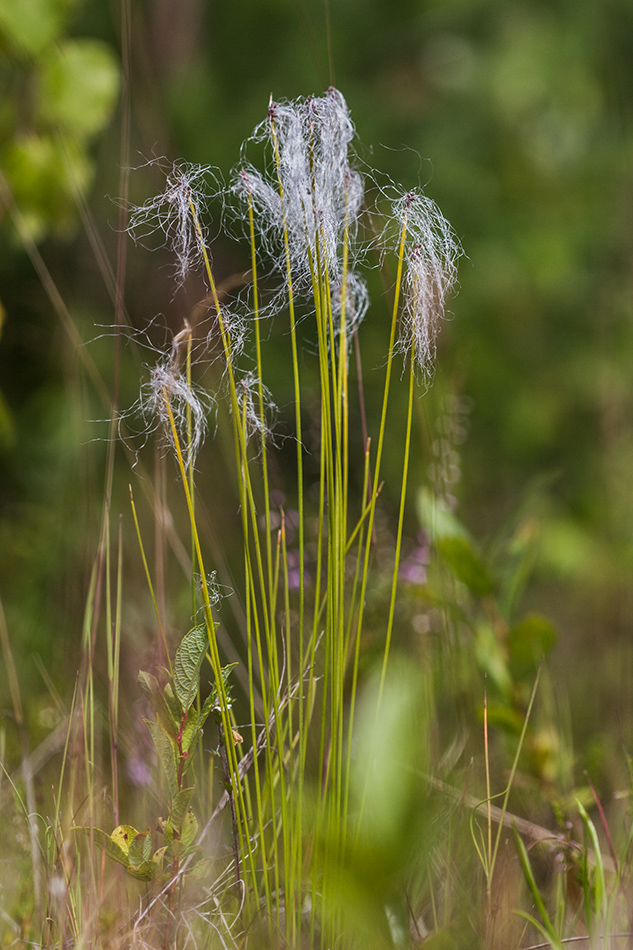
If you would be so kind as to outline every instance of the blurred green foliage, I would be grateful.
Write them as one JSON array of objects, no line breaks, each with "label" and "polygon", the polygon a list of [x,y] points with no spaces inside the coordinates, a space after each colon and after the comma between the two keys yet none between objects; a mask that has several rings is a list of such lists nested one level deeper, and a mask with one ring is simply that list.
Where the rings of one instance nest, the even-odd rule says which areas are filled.
[{"label": "blurred green foliage", "polygon": [[24,219],[28,233],[37,241],[51,232],[65,237],[76,227],[78,198],[91,186],[93,170],[90,142],[109,120],[118,95],[120,70],[114,49],[100,40],[70,37],[66,34],[78,0],[30,0],[26,3],[15,0],[3,0],[0,4],[0,166]]}]

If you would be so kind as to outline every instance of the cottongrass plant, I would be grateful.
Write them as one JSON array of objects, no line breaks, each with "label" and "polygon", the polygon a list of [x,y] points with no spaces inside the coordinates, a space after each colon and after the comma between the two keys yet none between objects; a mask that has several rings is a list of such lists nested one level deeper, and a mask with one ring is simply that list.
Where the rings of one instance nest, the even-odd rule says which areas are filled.
[{"label": "cottongrass plant", "polygon": [[[417,190],[394,199],[390,212],[397,225],[396,275],[379,429],[373,445],[366,439],[362,504],[350,496],[350,351],[368,304],[367,288],[358,268],[366,250],[360,240],[365,184],[353,158],[354,129],[344,97],[332,87],[324,96],[270,104],[267,118],[257,127],[252,140],[263,144],[268,166],[261,171],[245,160],[237,170],[229,190],[237,199],[251,248],[250,327],[250,368],[240,368],[242,339],[235,343],[230,315],[221,302],[205,237],[203,181],[206,170],[183,165],[170,171],[164,195],[133,211],[130,221],[134,233],[156,221],[176,255],[176,281],[183,282],[190,266],[203,264],[221,342],[242,520],[244,605],[250,727],[236,740],[217,641],[218,619],[209,595],[205,562],[196,524],[194,462],[207,426],[204,411],[210,399],[193,390],[191,344],[182,363],[173,355],[153,369],[143,411],[155,414],[175,452],[190,518],[194,572],[200,577],[203,614],[218,703],[221,743],[233,824],[235,897],[243,927],[256,927],[261,939],[290,946],[347,944],[345,910],[339,896],[341,874],[366,832],[368,789],[353,782],[355,718],[367,594],[372,575],[372,551],[393,364],[399,352],[408,364],[409,393],[398,528],[374,717],[380,723],[393,627],[406,492],[416,372],[430,375],[439,320],[455,280],[459,245],[437,206]],[[271,432],[262,321],[283,309],[287,313],[295,409],[298,588],[291,586],[286,512],[274,530],[270,472]],[[315,512],[308,509],[305,473],[304,408],[299,323],[310,319],[316,330],[320,412],[319,473]],[[277,274],[278,288],[265,300],[259,284],[261,268]],[[250,743],[252,768],[243,773],[241,742]],[[308,579],[306,551],[314,548]]]},{"label": "cottongrass plant", "polygon": [[[455,280],[460,246],[435,204],[418,191],[381,194],[384,229],[365,228],[365,182],[353,158],[354,129],[343,94],[331,87],[323,96],[271,104],[223,195],[245,231],[250,250],[250,285],[229,306],[217,285],[209,247],[207,199],[220,188],[211,169],[183,164],[168,169],[165,193],[130,211],[130,234],[141,241],[158,230],[175,255],[175,285],[182,286],[192,269],[203,271],[214,326],[201,343],[187,321],[151,369],[134,411],[176,459],[190,527],[192,628],[170,655],[164,611],[145,550],[134,491],[130,500],[146,577],[161,636],[162,675],[139,674],[139,686],[155,711],[150,730],[165,774],[165,808],[139,832],[120,814],[118,761],[123,557],[120,528],[116,552],[111,547],[107,501],[98,556],[93,569],[83,634],[85,666],[73,703],[49,837],[52,879],[46,946],[164,946],[270,947],[388,945],[397,929],[380,887],[363,895],[357,869],[379,853],[387,855],[397,801],[412,779],[405,766],[406,719],[416,715],[424,746],[424,715],[417,706],[420,680],[391,662],[416,384],[431,377],[436,333]],[[223,648],[222,599],[199,529],[195,468],[213,415],[232,432],[235,482],[241,521],[241,583],[235,594],[243,610],[243,670],[234,670]],[[370,300],[361,268],[371,255],[395,261],[390,322],[386,322],[381,410],[376,428],[362,438],[362,491],[351,488],[357,434],[350,431],[350,409],[355,401],[350,366]],[[409,383],[398,522],[380,624],[367,622],[367,602],[383,578],[375,563],[378,500],[387,441],[391,386],[404,373]],[[284,321],[294,403],[294,484],[282,486],[290,505],[278,505],[274,394],[270,321]],[[99,800],[96,741],[99,712],[93,673],[101,602],[105,602],[112,809]],[[121,869],[106,886],[108,856],[149,888],[135,908]],[[106,939],[103,907],[113,893],[124,917]],[[361,668],[368,639],[381,643],[377,670],[366,676]],[[199,368],[210,359],[221,366],[219,386],[209,393]],[[319,444],[307,467],[307,395]],[[246,685],[247,725],[235,723],[237,681]],[[310,359],[318,382],[318,422],[305,376]],[[228,847],[217,858],[201,858],[204,849],[215,851],[222,816]],[[252,147],[264,152],[265,167],[259,170],[245,156]],[[212,756],[219,782],[207,781],[210,743],[217,754]],[[211,672],[198,693],[205,656]],[[138,483],[156,505],[147,477]],[[74,858],[69,853],[68,828],[74,828]],[[73,811],[83,785],[88,798]],[[89,872],[81,870],[87,840]],[[317,346],[301,353],[310,336]],[[155,848],[156,826],[164,843]]]}]

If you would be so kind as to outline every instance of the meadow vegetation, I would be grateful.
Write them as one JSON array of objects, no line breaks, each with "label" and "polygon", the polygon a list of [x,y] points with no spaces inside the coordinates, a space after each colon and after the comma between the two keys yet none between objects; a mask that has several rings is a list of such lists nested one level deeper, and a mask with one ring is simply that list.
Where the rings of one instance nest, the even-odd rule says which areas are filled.
[{"label": "meadow vegetation", "polygon": [[[61,296],[38,247],[45,236],[64,229],[91,174],[89,144],[110,115],[120,76],[104,46],[59,45],[60,22],[44,20],[35,39],[0,17],[6,43],[41,72],[37,135],[5,147],[0,190],[15,246],[25,251],[61,324],[70,406],[65,419],[47,415],[46,390],[31,410],[38,433],[49,419],[61,428],[67,457],[47,475],[43,448],[14,427],[11,406],[0,402],[0,435],[17,462],[10,491],[29,477],[34,495],[63,497],[68,521],[56,534],[34,518],[3,524],[10,593],[0,585],[0,643],[4,668],[0,728],[0,946],[52,948],[433,948],[437,950],[633,947],[630,712],[624,707],[602,733],[586,726],[599,685],[584,676],[580,703],[563,682],[555,577],[587,548],[544,503],[554,477],[536,479],[513,510],[494,520],[490,497],[480,514],[464,511],[477,411],[458,365],[436,378],[438,340],[455,313],[450,349],[460,332],[458,287],[469,252],[425,187],[400,185],[371,165],[339,88],[293,99],[273,98],[230,168],[153,158],[121,165],[115,273],[84,208],[94,257],[111,292],[114,320],[102,324]],[[55,178],[57,162],[67,178],[54,209],[27,189],[27,171]],[[130,259],[147,275],[147,306],[131,316],[123,290]],[[94,121],[81,123],[69,91],[82,71],[95,79],[83,89]],[[169,296],[156,317],[154,280]],[[37,625],[57,640],[42,650]],[[130,198],[153,181],[155,195]],[[586,745],[574,750],[579,719]],[[52,576],[53,597],[39,582]]]}]

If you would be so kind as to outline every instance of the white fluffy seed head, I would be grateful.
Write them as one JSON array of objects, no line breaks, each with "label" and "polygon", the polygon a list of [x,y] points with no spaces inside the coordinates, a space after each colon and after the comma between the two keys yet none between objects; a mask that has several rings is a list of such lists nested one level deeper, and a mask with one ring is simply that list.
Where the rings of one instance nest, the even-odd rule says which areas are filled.
[{"label": "white fluffy seed head", "polygon": [[369,304],[369,296],[365,281],[354,271],[348,270],[345,281],[342,274],[332,284],[331,296],[334,330],[337,334],[342,328],[343,312],[347,334],[350,334],[356,330],[362,321],[367,311]]},{"label": "white fluffy seed head", "polygon": [[171,360],[162,362],[152,368],[149,383],[144,386],[140,398],[141,412],[148,425],[148,429],[155,428],[161,429],[167,442],[175,449],[174,433],[171,425],[170,410],[173,419],[184,460],[187,467],[193,466],[198,452],[206,435],[208,424],[208,417],[212,401],[208,394],[194,389]]},{"label": "white fluffy seed head", "polygon": [[461,247],[449,223],[442,215],[437,205],[418,190],[413,190],[395,200],[392,210],[401,227],[406,223],[405,255],[405,268],[403,280],[403,305],[398,348],[407,355],[413,347],[413,357],[421,373],[427,377],[432,375],[436,348],[436,340],[440,320],[444,313],[447,299],[457,280],[457,262],[462,253]]},{"label": "white fluffy seed head", "polygon": [[313,271],[319,276],[327,271],[333,280],[341,273],[342,242],[353,237],[363,199],[364,185],[362,177],[350,164],[350,147],[355,135],[345,98],[332,87],[324,96],[285,102],[271,102],[268,118],[257,127],[251,139],[265,142],[269,145],[270,160],[268,171],[263,174],[249,165],[242,166],[232,189],[243,196],[250,195],[261,243],[277,262],[279,272],[284,273],[283,232],[288,234],[293,283],[299,290],[310,283]]},{"label": "white fluffy seed head", "polygon": [[255,370],[245,374],[238,382],[236,388],[240,420],[240,424],[244,422],[246,429],[247,440],[256,435],[262,443],[272,438],[272,426],[277,409],[269,390],[261,383]]},{"label": "white fluffy seed head", "polygon": [[[176,275],[177,287],[183,284],[190,269],[197,266],[202,261],[201,238],[205,237],[203,218],[210,193],[218,191],[217,179],[211,167],[187,163],[174,163],[167,173],[165,190],[159,195],[146,201],[143,206],[131,206],[127,230],[135,241],[143,241],[156,232],[163,233],[163,244],[171,249],[176,258]],[[201,235],[197,232],[194,215],[201,230]]]}]

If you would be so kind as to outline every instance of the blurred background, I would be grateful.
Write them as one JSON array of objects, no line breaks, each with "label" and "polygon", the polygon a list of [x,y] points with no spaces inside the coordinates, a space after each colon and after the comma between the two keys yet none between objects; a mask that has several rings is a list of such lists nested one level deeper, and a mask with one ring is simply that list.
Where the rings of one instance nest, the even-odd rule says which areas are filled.
[{"label": "blurred background", "polygon": [[[436,381],[423,400],[423,423],[411,475],[413,488],[432,480],[432,434],[446,413],[459,413],[461,436],[450,487],[460,517],[487,558],[519,524],[534,556],[524,605],[551,618],[559,633],[550,661],[551,680],[570,710],[579,764],[600,768],[611,754],[621,757],[616,717],[631,738],[633,513],[633,179],[633,7],[625,0],[329,0],[231,0],[139,0],[124,6],[104,0],[0,0],[0,315],[0,592],[32,728],[45,734],[54,715],[54,691],[68,694],[79,659],[83,612],[99,533],[113,391],[121,408],[133,405],[145,370],[126,346],[115,366],[116,274],[125,286],[124,307],[131,326],[169,338],[205,291],[199,279],[175,295],[168,253],[135,246],[124,234],[119,197],[141,203],[164,187],[164,177],[146,162],[156,155],[217,166],[227,178],[245,139],[265,116],[271,94],[277,99],[322,93],[332,82],[345,94],[358,134],[358,158],[409,188],[420,184],[450,220],[464,248],[457,295],[440,335]],[[142,572],[137,563],[126,575],[126,643],[139,655],[151,645]],[[372,371],[384,357],[385,291],[377,277],[362,340],[368,402],[372,401]],[[249,267],[247,249],[238,250],[211,224],[216,279],[222,284]],[[129,524],[130,456],[117,448],[120,487],[111,508]],[[212,458],[206,489],[222,500],[220,448]],[[418,528],[412,503],[406,532],[413,551]],[[291,396],[276,397],[284,415]],[[130,561],[139,562],[130,532]],[[0,696],[9,696],[0,670]],[[216,223],[222,211],[210,203]]]}]

